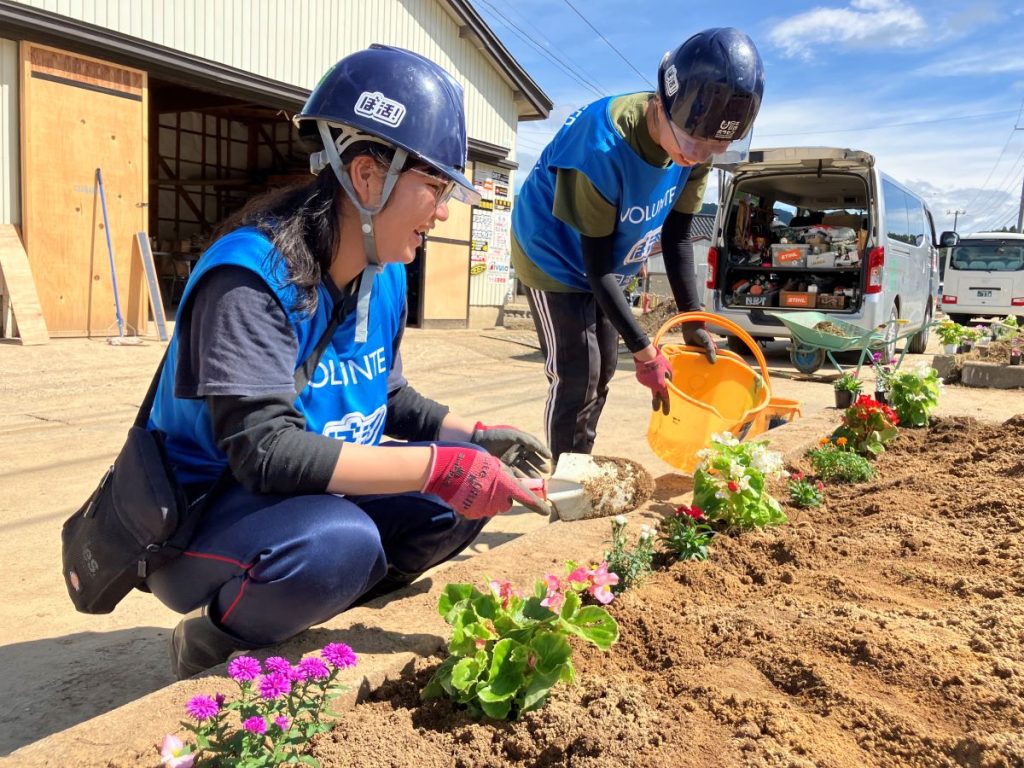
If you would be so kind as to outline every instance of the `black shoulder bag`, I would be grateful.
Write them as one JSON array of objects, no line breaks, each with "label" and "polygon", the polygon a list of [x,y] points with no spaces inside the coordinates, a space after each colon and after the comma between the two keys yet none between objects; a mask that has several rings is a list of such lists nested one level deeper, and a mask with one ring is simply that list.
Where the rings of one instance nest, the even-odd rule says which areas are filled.
[{"label": "black shoulder bag", "polygon": [[[162,434],[146,428],[166,357],[160,363],[121,451],[85,504],[64,523],[62,531],[62,558],[63,574],[70,597],[79,612],[94,614],[109,613],[133,588],[143,588],[146,577],[180,555],[191,541],[206,505],[232,476],[228,467],[210,491],[190,505],[167,457]],[[340,322],[351,309],[354,299],[339,300],[330,322],[320,338],[314,351],[294,372],[296,394],[304,389]]]}]

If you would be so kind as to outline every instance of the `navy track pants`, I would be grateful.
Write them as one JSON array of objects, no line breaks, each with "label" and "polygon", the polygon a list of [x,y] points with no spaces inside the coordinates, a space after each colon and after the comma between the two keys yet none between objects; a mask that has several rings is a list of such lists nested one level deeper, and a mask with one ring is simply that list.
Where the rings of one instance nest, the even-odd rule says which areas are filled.
[{"label": "navy track pants", "polygon": [[352,497],[323,494],[292,496],[256,494],[234,484],[212,503],[186,553],[149,577],[147,587],[167,606],[182,614],[208,604],[213,619],[230,634],[254,647],[279,643],[346,610],[387,576],[402,585],[435,565],[453,557],[472,542],[489,519],[471,520],[461,517],[435,496],[416,494]]}]

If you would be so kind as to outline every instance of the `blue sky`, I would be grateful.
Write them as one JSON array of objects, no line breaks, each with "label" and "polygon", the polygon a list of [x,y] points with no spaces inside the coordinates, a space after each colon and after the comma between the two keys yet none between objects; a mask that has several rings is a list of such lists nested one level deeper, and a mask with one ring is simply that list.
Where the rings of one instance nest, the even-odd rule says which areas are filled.
[{"label": "blue sky", "polygon": [[520,123],[517,146],[521,183],[548,139],[573,109],[604,95],[652,88],[661,55],[701,28],[732,25],[750,34],[765,61],[766,91],[753,139],[753,147],[797,145],[853,147],[874,153],[881,168],[921,193],[928,200],[939,230],[952,228],[952,209],[962,209],[957,230],[964,232],[1015,224],[1024,168],[1024,4],[1018,0],[856,0],[766,3],[750,0],[704,3],[662,0],[473,0],[474,6],[555,105],[548,121]]}]

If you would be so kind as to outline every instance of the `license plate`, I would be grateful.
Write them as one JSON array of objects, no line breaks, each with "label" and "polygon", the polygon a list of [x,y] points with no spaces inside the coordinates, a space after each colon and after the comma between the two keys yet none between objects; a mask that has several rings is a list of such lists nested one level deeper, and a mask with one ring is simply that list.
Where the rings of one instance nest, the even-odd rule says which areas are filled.
[{"label": "license plate", "polygon": [[993,294],[993,290],[979,290],[976,292],[978,298],[991,298]]}]

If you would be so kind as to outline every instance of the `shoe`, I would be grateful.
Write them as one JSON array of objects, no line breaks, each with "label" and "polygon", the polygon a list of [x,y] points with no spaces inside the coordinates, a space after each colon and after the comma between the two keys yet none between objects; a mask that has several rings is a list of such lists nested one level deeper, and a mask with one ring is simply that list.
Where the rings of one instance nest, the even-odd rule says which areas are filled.
[{"label": "shoe", "polygon": [[204,606],[188,614],[176,625],[171,634],[170,641],[171,666],[173,674],[181,681],[226,661],[234,651],[242,649],[251,649],[255,647],[236,638],[217,626],[208,612],[208,608]]}]

